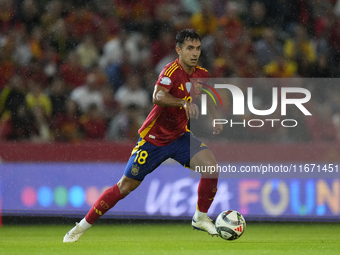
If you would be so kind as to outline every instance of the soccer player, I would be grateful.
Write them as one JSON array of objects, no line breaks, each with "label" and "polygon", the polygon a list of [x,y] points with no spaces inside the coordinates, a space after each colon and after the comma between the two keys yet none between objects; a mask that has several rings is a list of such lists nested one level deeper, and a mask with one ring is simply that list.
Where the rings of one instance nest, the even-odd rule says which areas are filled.
[{"label": "soccer player", "polygon": [[[124,174],[117,184],[103,192],[85,217],[65,235],[63,242],[76,242],[92,225],[98,218],[112,208],[116,203],[138,187],[146,176],[154,170],[163,162],[169,158],[173,158],[184,166],[193,169],[197,166],[217,166],[216,160],[206,145],[199,140],[188,130],[187,125],[190,116],[197,118],[199,113],[198,106],[192,102],[200,95],[190,82],[190,78],[208,78],[208,71],[197,65],[201,50],[201,39],[197,32],[191,29],[185,29],[176,34],[176,51],[179,56],[176,60],[166,65],[160,74],[155,86],[153,96],[154,107],[139,130],[140,138],[132,152],[126,167]],[[211,236],[218,235],[212,221],[207,215],[208,210],[214,198],[217,189],[218,173],[202,173],[198,188],[198,198],[196,211],[192,219],[192,228],[208,232]],[[222,130],[222,125],[216,125],[213,129],[213,134],[219,134]],[[217,118],[214,107],[208,106],[208,110],[212,117]]]}]

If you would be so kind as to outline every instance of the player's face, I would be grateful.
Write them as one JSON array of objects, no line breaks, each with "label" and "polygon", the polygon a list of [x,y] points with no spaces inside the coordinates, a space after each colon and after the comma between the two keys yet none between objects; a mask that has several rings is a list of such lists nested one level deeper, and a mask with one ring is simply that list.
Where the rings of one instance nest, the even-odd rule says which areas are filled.
[{"label": "player's face", "polygon": [[182,47],[176,47],[176,50],[179,55],[180,59],[182,63],[189,67],[195,67],[197,64],[199,57],[201,53],[201,42],[198,40],[185,40],[182,45]]}]

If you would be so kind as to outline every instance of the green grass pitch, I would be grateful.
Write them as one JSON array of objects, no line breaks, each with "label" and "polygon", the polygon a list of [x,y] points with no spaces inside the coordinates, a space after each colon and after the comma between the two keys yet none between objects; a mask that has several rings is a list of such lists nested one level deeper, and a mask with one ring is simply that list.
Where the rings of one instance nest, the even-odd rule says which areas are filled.
[{"label": "green grass pitch", "polygon": [[96,224],[76,243],[62,243],[63,236],[73,225],[4,225],[0,230],[0,254],[7,255],[17,254],[52,255],[57,254],[76,255],[131,254],[196,254],[236,254],[243,255],[252,254],[256,255],[263,254],[273,255],[278,254],[296,254],[300,255],[329,254],[340,254],[340,232],[339,223],[267,223],[249,222],[244,234],[240,239],[233,241],[226,241],[218,237],[212,237],[204,232],[191,230],[190,222],[160,223],[150,223],[144,224],[140,222],[128,224]]}]

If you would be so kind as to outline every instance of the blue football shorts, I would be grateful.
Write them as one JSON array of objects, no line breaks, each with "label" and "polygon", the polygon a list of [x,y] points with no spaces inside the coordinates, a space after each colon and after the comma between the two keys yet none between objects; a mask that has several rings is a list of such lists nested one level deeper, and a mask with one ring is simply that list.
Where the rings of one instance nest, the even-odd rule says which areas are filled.
[{"label": "blue football shorts", "polygon": [[140,137],[135,147],[132,152],[129,160],[124,171],[124,175],[130,178],[141,181],[145,178],[146,175],[150,173],[158,167],[161,163],[170,158],[175,160],[185,167],[190,168],[190,163],[191,157],[200,151],[209,148],[189,131],[182,135],[177,139],[171,143],[167,145],[163,146],[157,146],[150,143],[146,141]]}]

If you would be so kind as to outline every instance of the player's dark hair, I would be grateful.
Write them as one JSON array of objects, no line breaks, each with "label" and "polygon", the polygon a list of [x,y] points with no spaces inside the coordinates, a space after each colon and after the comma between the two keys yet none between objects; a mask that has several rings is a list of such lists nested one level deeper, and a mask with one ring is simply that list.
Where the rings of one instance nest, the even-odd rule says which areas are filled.
[{"label": "player's dark hair", "polygon": [[191,29],[184,29],[176,34],[176,45],[177,47],[181,47],[185,40],[193,41],[194,40],[199,40],[201,43],[201,38],[200,36],[195,30]]}]

